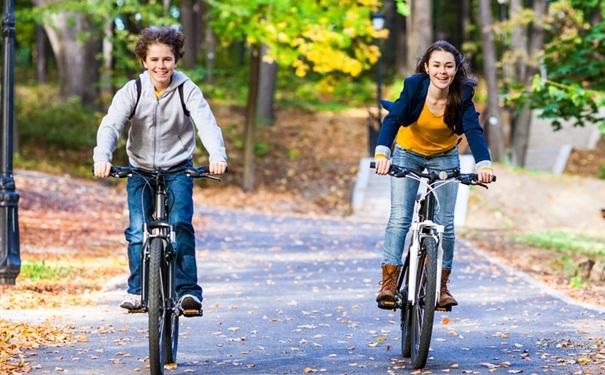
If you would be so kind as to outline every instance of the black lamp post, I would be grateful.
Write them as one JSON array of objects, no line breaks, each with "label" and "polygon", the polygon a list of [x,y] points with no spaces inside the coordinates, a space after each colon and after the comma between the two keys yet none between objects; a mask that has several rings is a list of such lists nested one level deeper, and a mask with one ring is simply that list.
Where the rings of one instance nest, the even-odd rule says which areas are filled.
[{"label": "black lamp post", "polygon": [[14,0],[5,0],[2,22],[3,52],[3,69],[1,103],[2,107],[2,140],[0,158],[0,278],[0,284],[14,284],[20,270],[19,232],[18,211],[18,204],[19,196],[15,189],[15,182],[13,176],[13,156],[14,92],[14,53],[15,33]]},{"label": "black lamp post", "polygon": [[[381,102],[380,104],[381,96],[382,74],[382,59],[380,55],[376,64],[376,70],[377,108],[376,123],[373,121],[370,122],[368,128],[369,133],[368,136],[368,153],[371,158],[374,154],[374,150],[376,146],[380,129],[382,125],[381,110]],[[379,12],[371,13],[371,20],[373,28],[377,31],[383,30],[385,20],[383,14]],[[381,49],[380,40],[376,37],[375,42],[379,50]]]}]

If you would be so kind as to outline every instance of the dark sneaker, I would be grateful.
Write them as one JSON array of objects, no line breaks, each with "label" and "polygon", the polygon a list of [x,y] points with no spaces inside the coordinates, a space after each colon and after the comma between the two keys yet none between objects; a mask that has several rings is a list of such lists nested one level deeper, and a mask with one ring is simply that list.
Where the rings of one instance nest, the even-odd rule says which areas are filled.
[{"label": "dark sneaker", "polygon": [[131,311],[132,310],[137,310],[142,308],[141,297],[140,295],[129,294],[128,293],[123,301],[120,305],[120,307]]},{"label": "dark sneaker", "polygon": [[183,310],[201,310],[202,306],[202,304],[200,300],[195,296],[189,294],[185,294],[179,299],[178,304],[181,308]]}]

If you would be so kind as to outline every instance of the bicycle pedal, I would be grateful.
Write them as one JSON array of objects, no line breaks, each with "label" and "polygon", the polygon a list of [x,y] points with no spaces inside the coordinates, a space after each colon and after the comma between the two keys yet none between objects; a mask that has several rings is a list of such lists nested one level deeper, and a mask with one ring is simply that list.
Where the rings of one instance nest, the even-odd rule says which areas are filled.
[{"label": "bicycle pedal", "polygon": [[199,317],[203,316],[203,311],[202,309],[198,310],[192,309],[187,310],[185,308],[182,312],[183,316],[188,317],[195,317],[199,316]]},{"label": "bicycle pedal", "polygon": [[145,313],[145,310],[142,308],[138,309],[134,309],[128,310],[128,313]]},{"label": "bicycle pedal", "polygon": [[396,310],[397,306],[397,305],[396,301],[381,301],[377,303],[379,308],[383,309],[392,310]]},{"label": "bicycle pedal", "polygon": [[452,305],[449,305],[445,306],[438,306],[436,307],[436,311],[445,312],[451,312],[452,310]]}]

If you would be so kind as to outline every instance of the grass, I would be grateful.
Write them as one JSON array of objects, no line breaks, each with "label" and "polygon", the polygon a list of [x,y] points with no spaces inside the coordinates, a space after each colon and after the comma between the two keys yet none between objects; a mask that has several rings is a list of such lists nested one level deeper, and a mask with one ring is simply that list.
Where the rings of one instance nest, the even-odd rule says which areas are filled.
[{"label": "grass", "polygon": [[567,231],[554,231],[551,230],[543,232],[522,234],[515,237],[515,241],[542,248],[551,249],[561,253],[570,253],[578,255],[595,256],[601,256],[605,255],[605,237],[601,236],[578,233]]},{"label": "grass", "polygon": [[34,281],[56,279],[66,279],[72,276],[73,267],[69,266],[61,266],[54,264],[48,264],[43,260],[41,261],[23,261],[21,264],[20,277],[26,278]]}]

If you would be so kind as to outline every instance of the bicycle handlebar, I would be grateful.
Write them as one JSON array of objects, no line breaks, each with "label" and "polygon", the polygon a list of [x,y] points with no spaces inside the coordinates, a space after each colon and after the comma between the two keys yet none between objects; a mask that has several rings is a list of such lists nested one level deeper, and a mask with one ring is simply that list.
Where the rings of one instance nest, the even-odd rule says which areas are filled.
[{"label": "bicycle handlebar", "polygon": [[133,174],[137,174],[149,176],[158,176],[171,174],[179,172],[185,172],[186,175],[193,178],[206,178],[218,181],[222,180],[215,176],[209,174],[209,166],[187,167],[181,167],[164,170],[149,170],[137,167],[121,166],[112,166],[110,170],[110,176],[116,178],[124,178],[132,176]]},{"label": "bicycle handlebar", "polygon": [[[420,178],[426,178],[432,181],[454,179],[465,185],[475,185],[487,188],[487,186],[478,182],[478,174],[474,173],[462,173],[458,170],[448,173],[444,171],[437,173],[438,172],[423,173],[415,170],[402,167],[397,165],[391,164],[388,174],[394,177],[400,178],[405,177],[409,174],[415,175]],[[370,162],[370,168],[375,168],[375,162]],[[492,182],[496,182],[496,176],[492,175]]]}]

